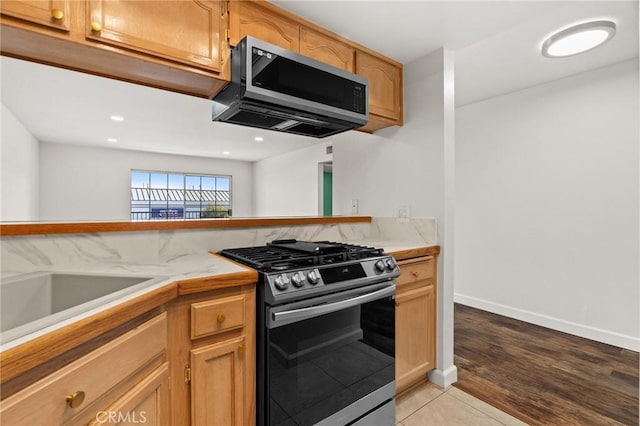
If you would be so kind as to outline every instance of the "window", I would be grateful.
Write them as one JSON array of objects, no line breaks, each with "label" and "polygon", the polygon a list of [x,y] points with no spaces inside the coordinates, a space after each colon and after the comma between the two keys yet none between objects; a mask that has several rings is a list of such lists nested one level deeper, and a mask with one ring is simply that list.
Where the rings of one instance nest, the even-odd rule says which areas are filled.
[{"label": "window", "polygon": [[180,173],[131,170],[131,220],[198,219],[231,217],[231,212],[231,176],[182,174]]}]

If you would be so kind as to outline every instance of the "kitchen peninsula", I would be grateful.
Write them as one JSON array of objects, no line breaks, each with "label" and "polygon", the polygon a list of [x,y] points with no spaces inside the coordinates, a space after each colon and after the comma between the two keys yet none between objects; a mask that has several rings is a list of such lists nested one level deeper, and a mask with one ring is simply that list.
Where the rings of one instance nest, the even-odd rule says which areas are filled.
[{"label": "kitchen peninsula", "polygon": [[[439,250],[435,240],[435,219],[415,219],[404,224],[392,218],[336,218],[336,223],[327,223],[331,217],[315,222],[311,217],[302,225],[293,219],[285,226],[286,219],[274,219],[273,226],[232,228],[80,233],[2,236],[2,277],[40,271],[92,274],[121,273],[167,277],[148,288],[61,327],[34,337],[3,351],[2,388],[2,411],[4,420],[34,411],[31,404],[43,405],[51,409],[49,418],[62,422],[91,421],[97,411],[145,412],[159,424],[169,418],[173,424],[185,424],[202,416],[210,416],[226,424],[249,424],[254,422],[255,352],[255,272],[209,253],[228,247],[250,246],[281,238],[346,241],[377,246],[396,256],[402,270],[407,261],[407,273],[400,277],[398,287],[405,285],[408,296],[407,303],[415,309],[415,301],[436,299],[423,298],[419,283],[435,283],[434,272],[417,268],[421,261],[432,266]],[[213,383],[193,379],[209,375],[226,378]],[[222,398],[206,398],[211,385]],[[79,378],[89,388],[75,389],[73,383]],[[429,344],[435,342],[433,329],[428,336]],[[434,368],[431,357],[426,368]],[[114,363],[123,367],[113,370]],[[408,358],[415,363],[415,355]]]}]

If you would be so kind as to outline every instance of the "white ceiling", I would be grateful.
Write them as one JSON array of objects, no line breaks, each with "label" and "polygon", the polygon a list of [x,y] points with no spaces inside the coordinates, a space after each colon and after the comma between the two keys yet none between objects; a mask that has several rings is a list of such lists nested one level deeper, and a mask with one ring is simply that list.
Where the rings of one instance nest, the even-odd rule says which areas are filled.
[{"label": "white ceiling", "polygon": [[[638,56],[638,1],[413,1],[358,1],[272,0],[278,5],[362,44],[406,64],[441,47],[451,49],[455,54],[457,105],[463,105]],[[0,64],[2,101],[39,141],[106,146],[116,148],[253,161],[309,145],[328,141],[211,122],[211,105],[207,100],[2,57]],[[613,19],[617,24],[617,34],[609,43],[585,54],[561,59],[543,58],[539,52],[539,46],[547,35],[578,22],[602,18]],[[108,118],[114,114],[125,116],[125,122],[115,123]],[[264,136],[264,142],[254,142],[254,136]],[[118,142],[106,142],[111,137],[117,138]]]}]

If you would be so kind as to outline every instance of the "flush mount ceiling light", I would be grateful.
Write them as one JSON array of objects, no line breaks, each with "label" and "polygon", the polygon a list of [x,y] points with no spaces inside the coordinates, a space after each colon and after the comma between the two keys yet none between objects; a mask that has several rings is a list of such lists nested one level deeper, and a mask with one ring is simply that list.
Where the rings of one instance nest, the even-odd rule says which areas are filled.
[{"label": "flush mount ceiling light", "polygon": [[110,117],[112,121],[120,122],[124,121],[124,117],[117,115],[113,115]]},{"label": "flush mount ceiling light", "polygon": [[616,31],[616,27],[615,23],[611,21],[602,20],[583,23],[567,28],[552,35],[543,42],[542,49],[542,54],[546,57],[553,58],[570,56],[585,52],[603,44],[614,36]]}]

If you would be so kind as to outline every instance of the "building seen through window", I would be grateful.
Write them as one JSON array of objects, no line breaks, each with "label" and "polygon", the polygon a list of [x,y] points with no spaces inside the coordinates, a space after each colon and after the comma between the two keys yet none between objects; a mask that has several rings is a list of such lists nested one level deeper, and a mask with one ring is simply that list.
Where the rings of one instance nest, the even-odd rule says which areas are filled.
[{"label": "building seen through window", "polygon": [[231,216],[231,176],[185,174],[169,172],[131,170],[131,220],[203,219],[208,218],[223,218]]}]

